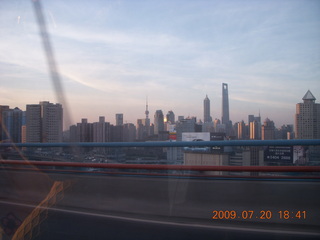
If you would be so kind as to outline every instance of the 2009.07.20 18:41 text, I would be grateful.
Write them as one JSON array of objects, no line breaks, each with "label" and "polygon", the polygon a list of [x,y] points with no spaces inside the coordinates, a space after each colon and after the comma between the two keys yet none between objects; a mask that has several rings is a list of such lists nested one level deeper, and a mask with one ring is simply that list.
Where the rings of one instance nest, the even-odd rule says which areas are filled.
[{"label": "2009.07.20 18:41 text", "polygon": [[225,211],[219,210],[215,210],[211,212],[213,213],[212,218],[213,219],[240,219],[238,220],[245,219],[243,220],[250,219],[270,219],[274,218],[287,220],[288,219],[302,219],[300,220],[306,219],[307,216],[306,211],[300,211],[302,210],[296,211],[283,210],[272,212],[274,211],[266,210],[257,211],[249,210],[238,211],[232,210],[223,210]]}]

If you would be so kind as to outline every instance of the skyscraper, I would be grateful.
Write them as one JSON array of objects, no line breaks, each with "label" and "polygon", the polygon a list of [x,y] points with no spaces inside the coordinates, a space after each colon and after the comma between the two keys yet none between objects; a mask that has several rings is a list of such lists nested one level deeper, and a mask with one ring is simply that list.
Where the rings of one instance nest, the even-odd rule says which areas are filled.
[{"label": "skyscraper", "polygon": [[99,122],[94,122],[93,125],[93,142],[106,142],[106,129],[105,118],[104,116],[100,116],[99,118]]},{"label": "skyscraper", "polygon": [[2,137],[4,129],[3,128],[3,124],[2,120],[3,112],[9,110],[9,106],[0,105],[0,141],[4,140],[2,138]]},{"label": "skyscraper", "polygon": [[171,109],[170,112],[169,110],[166,116],[167,123],[168,122],[172,124],[176,123],[175,122],[175,115]]},{"label": "skyscraper", "polygon": [[229,108],[228,91],[228,84],[224,83],[222,83],[222,116],[221,118],[222,124],[228,125],[230,120],[229,117]]},{"label": "skyscraper", "polygon": [[315,103],[316,98],[313,95],[309,89],[302,99],[304,103],[300,103],[296,104],[295,125],[295,130],[296,138],[299,139],[320,139],[320,105],[319,103]]},{"label": "skyscraper", "polygon": [[260,110],[259,112],[259,116],[249,115],[248,114],[248,119],[249,135],[250,139],[261,139],[261,121]]},{"label": "skyscraper", "polygon": [[116,113],[116,126],[122,126],[123,124],[123,114],[122,113],[118,113],[117,115]]},{"label": "skyscraper", "polygon": [[212,122],[212,119],[210,115],[210,100],[206,94],[206,98],[205,98],[203,103],[204,105],[204,123],[211,122]]},{"label": "skyscraper", "polygon": [[260,134],[259,134],[261,129],[261,125],[258,121],[254,120],[252,123],[251,121],[249,126],[250,128],[250,139],[253,140],[259,140],[260,138]]},{"label": "skyscraper", "polygon": [[33,142],[37,143],[38,142],[42,142],[41,125],[41,108],[40,104],[30,104],[26,106],[26,141],[31,143]]},{"label": "skyscraper", "polygon": [[164,131],[164,116],[162,110],[157,110],[154,116],[154,134],[159,134],[160,131]]},{"label": "skyscraper", "polygon": [[42,142],[62,142],[63,122],[63,112],[62,105],[57,103],[58,104],[54,104],[47,101],[42,101],[44,102],[40,102],[41,109],[42,129]]},{"label": "skyscraper", "polygon": [[237,138],[240,139],[245,139],[246,136],[245,131],[245,124],[243,120],[242,121],[237,123]]},{"label": "skyscraper", "polygon": [[[138,140],[146,140],[147,136],[146,125],[146,119],[137,119],[136,130],[137,128],[137,136],[136,136]],[[149,126],[150,128],[150,125]]]},{"label": "skyscraper", "polygon": [[136,130],[137,130],[135,125],[132,123],[126,123],[125,125],[124,123],[123,130],[123,141],[126,142],[134,142],[136,139]]},{"label": "skyscraper", "polygon": [[148,103],[148,97],[146,100],[146,105],[145,116],[146,114],[145,123],[145,137],[149,136],[150,134],[150,120],[149,116]]},{"label": "skyscraper", "polygon": [[27,142],[62,142],[63,120],[63,110],[61,104],[55,104],[45,101],[38,104],[33,104],[27,105],[26,110],[26,138]]},{"label": "skyscraper", "polygon": [[264,122],[264,123],[261,128],[262,136],[262,140],[274,140],[275,138],[275,129],[274,122],[272,121],[268,118],[266,118]]},{"label": "skyscraper", "polygon": [[5,129],[2,133],[2,139],[5,140],[9,140],[13,142],[18,143],[22,141],[22,126],[25,125],[25,112],[16,107],[17,108],[7,110],[2,113],[2,122],[3,126],[1,126]]}]

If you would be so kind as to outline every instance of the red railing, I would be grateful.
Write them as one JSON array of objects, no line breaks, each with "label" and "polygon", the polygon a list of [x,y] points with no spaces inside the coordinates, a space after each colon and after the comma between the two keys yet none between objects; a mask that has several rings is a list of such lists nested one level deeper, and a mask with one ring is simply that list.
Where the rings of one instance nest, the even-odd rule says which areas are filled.
[{"label": "red railing", "polygon": [[9,165],[26,165],[41,166],[64,167],[87,168],[119,169],[130,169],[153,170],[178,170],[201,171],[218,171],[241,172],[320,172],[320,166],[205,166],[183,165],[173,165],[151,164],[120,164],[98,163],[69,162],[36,161],[7,160],[0,160],[0,164]]}]

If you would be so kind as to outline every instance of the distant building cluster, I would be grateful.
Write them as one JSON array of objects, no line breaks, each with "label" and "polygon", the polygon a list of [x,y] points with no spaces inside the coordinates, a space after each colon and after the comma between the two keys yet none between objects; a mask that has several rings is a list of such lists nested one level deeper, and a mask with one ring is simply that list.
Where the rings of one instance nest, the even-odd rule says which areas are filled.
[{"label": "distant building cluster", "polygon": [[308,90],[303,98],[303,102],[296,105],[295,125],[284,125],[276,129],[274,122],[267,117],[262,123],[261,116],[248,115],[248,122],[241,121],[233,124],[229,117],[228,84],[222,83],[222,104],[221,119],[212,119],[210,112],[210,100],[207,94],[203,102],[203,121],[197,121],[196,117],[186,117],[180,116],[176,119],[174,112],[170,110],[165,116],[162,110],[156,110],[154,114],[154,119],[152,124],[149,117],[148,102],[146,103],[145,118],[137,119],[136,124],[130,123],[124,123],[124,116],[122,112],[115,115],[115,125],[109,124],[102,115],[98,121],[90,124],[87,119],[82,119],[80,123],[70,126],[69,130],[63,133],[63,108],[61,104],[57,103],[56,104],[45,101],[38,104],[30,104],[26,105],[26,112],[16,108],[12,109],[8,106],[0,105],[0,117],[1,121],[0,130],[0,141],[23,142],[60,142],[64,141],[79,142],[118,142],[147,141],[151,140],[158,141],[174,140],[181,141],[183,132],[200,132],[223,133],[226,139],[255,140],[292,139],[292,138],[303,139],[313,139],[320,138],[320,104],[316,103],[313,94]]},{"label": "distant building cluster", "polygon": [[11,109],[7,106],[0,105],[0,117],[1,121],[0,128],[1,131],[0,140],[17,143],[46,143],[63,142],[63,109],[61,104],[55,104],[45,101],[38,104],[30,104],[26,105],[26,111],[23,111],[18,108]]},{"label": "distant building cluster", "polygon": [[[296,103],[295,125],[286,125],[276,128],[274,122],[267,117],[262,123],[261,116],[248,115],[247,124],[243,121],[233,124],[229,117],[228,84],[222,83],[222,104],[221,119],[212,119],[210,112],[210,100],[207,94],[203,102],[203,121],[197,121],[196,117],[175,116],[174,111],[170,111],[165,115],[161,109],[155,111],[152,124],[149,116],[148,101],[146,103],[145,118],[137,119],[136,124],[124,122],[124,113],[115,113],[115,126],[107,121],[104,116],[100,116],[97,122],[90,123],[85,117],[78,123],[69,127],[69,130],[63,132],[63,106],[58,103],[54,104],[44,100],[38,104],[26,104],[26,112],[16,108],[12,109],[8,106],[0,105],[0,140],[4,142],[25,143],[84,142],[113,142],[156,141],[202,141],[247,140],[304,139],[320,139],[320,104],[315,102],[316,99],[309,89],[302,99],[303,103]],[[311,165],[320,165],[320,146],[278,146],[256,147],[195,147],[178,148],[139,150],[131,150],[131,158],[137,155],[140,162],[142,158],[151,159],[166,159],[167,162],[180,163],[187,165],[222,165],[241,166],[264,165]],[[119,157],[125,158],[124,151],[115,151],[100,149],[95,149],[95,153],[107,154],[109,159],[116,161]],[[87,148],[87,152],[92,151]]]}]

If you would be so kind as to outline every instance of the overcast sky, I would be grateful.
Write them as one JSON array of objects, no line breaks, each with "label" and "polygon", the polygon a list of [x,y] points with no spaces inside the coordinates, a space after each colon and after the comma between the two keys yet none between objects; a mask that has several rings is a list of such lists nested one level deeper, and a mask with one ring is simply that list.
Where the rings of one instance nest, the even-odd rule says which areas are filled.
[{"label": "overcast sky", "polygon": [[[246,123],[248,114],[258,115],[260,110],[262,121],[267,117],[274,121],[277,126],[294,123],[295,106],[309,89],[320,103],[320,1],[315,0],[299,1],[201,1],[175,0],[161,1],[123,0],[95,1],[63,0],[47,1],[42,1],[44,14],[69,107],[73,123],[80,122],[81,118],[87,118],[91,122],[98,121],[98,116],[105,116],[107,121],[115,123],[115,113],[123,113],[125,122],[136,123],[136,119],[144,117],[146,99],[148,95],[150,117],[153,123],[153,116],[156,110],[160,109],[166,114],[170,109],[178,116],[195,116],[199,119],[203,119],[203,101],[207,93],[211,103],[211,114],[213,119],[217,118],[221,119],[221,101],[222,83],[227,83],[229,87],[230,118],[234,123],[243,119]],[[0,105],[7,105],[25,110],[25,105],[45,100],[57,102],[51,81],[31,0],[0,0]]]}]

